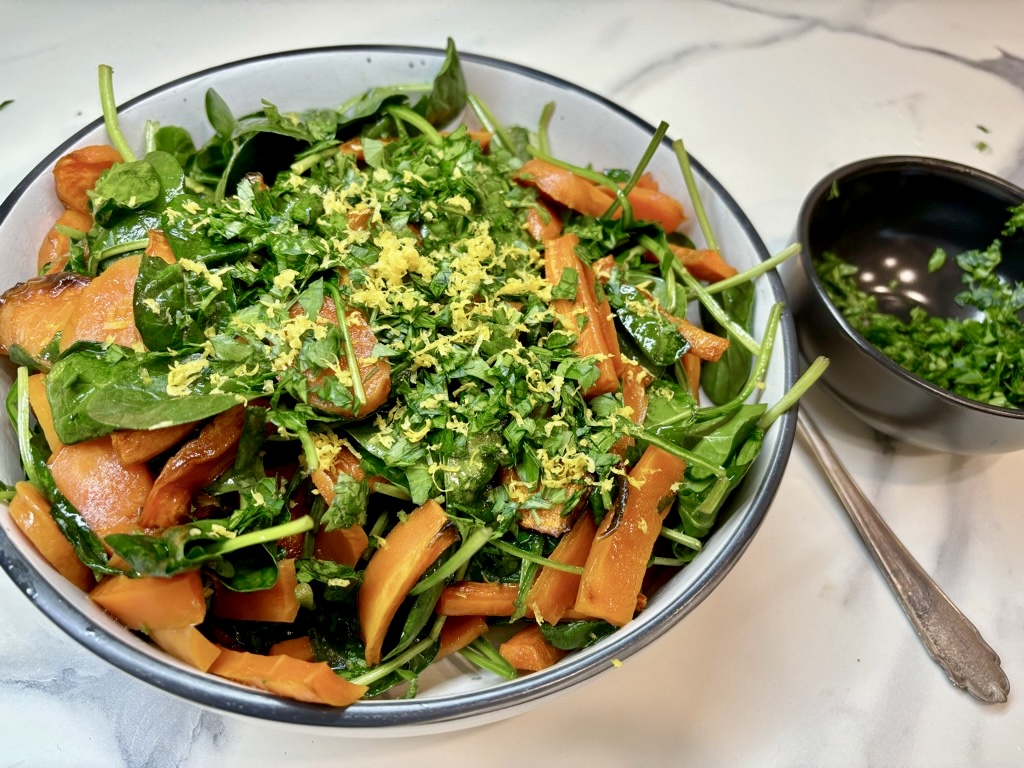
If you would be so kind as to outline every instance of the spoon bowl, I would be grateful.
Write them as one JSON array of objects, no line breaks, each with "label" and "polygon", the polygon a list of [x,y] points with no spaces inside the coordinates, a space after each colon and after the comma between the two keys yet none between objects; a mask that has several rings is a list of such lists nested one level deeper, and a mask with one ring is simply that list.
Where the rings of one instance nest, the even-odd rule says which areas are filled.
[{"label": "spoon bowl", "polygon": [[878,310],[906,318],[915,305],[938,317],[972,318],[977,310],[957,305],[954,298],[964,290],[960,270],[950,257],[938,271],[929,272],[929,260],[938,247],[952,257],[966,250],[987,248],[996,238],[1001,239],[1003,260],[996,273],[1007,282],[1024,282],[1024,232],[1002,238],[1011,207],[1024,202],[1024,191],[990,174],[956,163],[929,158],[885,157],[859,161],[827,175],[811,190],[800,211],[797,236],[804,246],[794,299],[800,346],[808,360],[823,354],[832,361],[822,383],[838,399],[877,430],[923,448],[960,453],[995,453],[1024,449],[1024,411],[993,406],[966,399],[934,385],[900,367],[859,334],[832,303],[816,273],[815,264],[829,250],[859,268],[858,287],[877,296]]}]

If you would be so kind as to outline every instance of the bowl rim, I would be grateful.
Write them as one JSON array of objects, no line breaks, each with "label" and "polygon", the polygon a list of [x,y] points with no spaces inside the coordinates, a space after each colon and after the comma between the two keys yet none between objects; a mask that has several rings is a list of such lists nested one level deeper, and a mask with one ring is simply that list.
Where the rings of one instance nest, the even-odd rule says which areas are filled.
[{"label": "bowl rim", "polygon": [[[429,725],[434,731],[465,727],[455,721],[493,719],[551,694],[566,691],[578,683],[601,674],[668,631],[723,580],[750,543],[776,495],[794,443],[797,405],[777,419],[778,440],[767,458],[767,470],[732,538],[722,549],[715,564],[666,605],[659,621],[644,624],[631,634],[613,633],[597,654],[572,654],[553,668],[478,691],[453,693],[425,698],[360,701],[345,708],[329,708],[287,699],[167,663],[158,663],[132,645],[97,628],[51,584],[0,529],[0,565],[33,603],[70,637],[122,671],[171,694],[216,711],[281,723],[349,734],[407,735]],[[119,113],[170,89],[219,72],[277,59],[336,53],[393,53],[442,59],[446,52],[441,48],[384,44],[354,44],[293,49],[244,58],[208,67],[157,86],[119,105]],[[616,113],[653,136],[656,127],[609,99],[564,79],[521,64],[459,50],[461,61],[504,70],[575,92]],[[690,157],[694,172],[709,186],[750,243],[757,258],[763,261],[771,256],[752,222],[724,187],[696,158]],[[76,132],[40,161],[0,204],[0,222],[4,221],[26,190],[52,163],[88,134],[104,124],[101,116]],[[791,386],[800,372],[796,333],[790,310],[784,313],[778,332],[782,339],[780,361],[786,386]],[[770,294],[778,301],[786,298],[782,278],[773,269],[759,278],[768,281]],[[672,145],[667,136],[661,144]]]},{"label": "bowl rim", "polygon": [[886,155],[861,159],[842,166],[826,174],[811,189],[802,202],[798,217],[798,238],[802,245],[800,260],[806,277],[815,295],[822,299],[827,310],[845,335],[859,350],[892,374],[898,376],[947,404],[994,416],[1024,420],[1024,409],[996,406],[967,398],[938,386],[899,365],[883,353],[850,324],[829,297],[814,267],[816,255],[811,252],[809,233],[811,219],[816,208],[827,198],[835,184],[879,172],[890,172],[901,169],[913,170],[923,174],[935,174],[949,179],[967,181],[980,190],[994,187],[1016,197],[1024,205],[1024,189],[994,174],[963,163],[934,157],[910,155]]}]

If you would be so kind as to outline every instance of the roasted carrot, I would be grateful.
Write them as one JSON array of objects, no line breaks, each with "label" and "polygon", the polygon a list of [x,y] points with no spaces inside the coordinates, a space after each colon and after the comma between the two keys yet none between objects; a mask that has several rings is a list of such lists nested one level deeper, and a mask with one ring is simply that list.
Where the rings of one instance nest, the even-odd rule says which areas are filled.
[{"label": "roasted carrot", "polygon": [[150,230],[148,233],[148,243],[144,253],[148,256],[151,256],[159,258],[169,264],[177,262],[170,242],[162,230]]},{"label": "roasted carrot", "polygon": [[132,578],[122,575],[107,576],[88,593],[92,600],[130,629],[149,631],[163,629],[173,629],[198,625],[204,620],[206,609],[202,580],[198,571],[190,571],[167,578],[155,577]]},{"label": "roasted carrot", "polygon": [[194,430],[196,423],[191,422],[185,424],[172,426],[151,430],[122,430],[111,433],[112,444],[123,464],[131,464],[149,461],[179,444]]},{"label": "roasted carrot", "polygon": [[[577,272],[577,292],[574,300],[560,299],[552,302],[552,307],[567,328],[578,337],[574,348],[580,357],[594,357],[599,371],[598,380],[584,393],[587,398],[616,391],[620,384],[615,369],[619,355],[609,348],[608,336],[615,333],[613,325],[610,331],[606,327],[612,324],[609,312],[604,311],[596,296],[593,271],[574,253],[579,241],[575,234],[568,234],[553,240],[545,241],[545,279],[553,285],[558,285],[566,268]],[[587,318],[581,328],[577,317]]]},{"label": "roasted carrot", "polygon": [[87,212],[65,209],[57,219],[54,227],[47,232],[37,254],[37,270],[41,271],[48,266],[48,272],[56,272],[62,270],[66,264],[70,253],[70,239],[58,230],[58,225],[82,232],[87,232],[91,229],[93,221],[91,215]]},{"label": "roasted carrot", "polygon": [[[581,577],[577,574],[544,566],[539,572],[527,595],[527,606],[538,622],[557,623],[574,607]],[[562,537],[549,557],[554,562],[576,566],[583,566],[590,551],[597,528],[592,515],[587,513],[581,515],[569,533]]]},{"label": "roasted carrot", "polygon": [[675,494],[675,486],[682,478],[686,463],[677,457],[651,445],[630,472],[614,508],[608,512],[602,520],[585,564],[577,595],[575,607],[580,612],[603,619],[616,626],[624,625],[633,617],[648,561],[661,528],[663,518],[670,507]]},{"label": "roasted carrot", "polygon": [[701,365],[701,360],[697,355],[692,352],[687,352],[682,356],[681,363],[686,376],[690,391],[693,398],[699,402]]},{"label": "roasted carrot", "polygon": [[472,641],[486,633],[489,626],[485,618],[481,616],[452,616],[446,619],[440,634],[439,645],[435,660],[448,656],[469,645]]},{"label": "roasted carrot", "polygon": [[300,607],[296,594],[297,581],[295,563],[293,559],[288,558],[278,562],[278,576],[274,585],[268,589],[249,592],[236,592],[218,585],[211,606],[211,613],[218,617],[242,621],[261,621],[283,623],[291,623],[295,621]]},{"label": "roasted carrot", "polygon": [[672,244],[668,244],[671,250],[679,260],[696,279],[708,282],[715,282],[732,276],[738,273],[737,269],[726,262],[721,256],[719,251],[715,249],[692,249]]},{"label": "roasted carrot", "polygon": [[269,650],[269,655],[287,655],[305,661],[312,662],[316,661],[315,655],[309,636],[302,636],[278,642],[271,646]]},{"label": "roasted carrot", "polygon": [[[366,400],[358,409],[358,414],[362,416],[373,412],[387,400],[391,388],[390,365],[386,360],[372,357],[377,340],[365,317],[361,311],[353,309],[346,312],[345,319]],[[355,410],[338,406],[317,395],[317,390],[327,376],[336,375],[331,369],[316,373],[305,371],[309,387],[309,404],[328,413],[349,417],[353,415]],[[338,324],[338,314],[332,298],[326,297],[317,317],[319,322]],[[292,310],[293,317],[303,310],[301,306],[295,305]],[[341,364],[347,374],[347,367],[343,359]]]},{"label": "roasted carrot", "polygon": [[22,282],[7,290],[0,298],[0,353],[7,354],[14,345],[18,345],[34,358],[38,357],[75,312],[80,299],[90,284],[90,279],[84,276],[65,272],[54,272]]},{"label": "roasted carrot", "polygon": [[[632,209],[633,215],[636,220],[658,222],[666,232],[674,232],[685,220],[685,214],[682,204],[674,198],[657,190],[637,185],[627,195],[627,199]],[[615,193],[609,187],[599,186],[599,190],[605,197],[607,201],[606,207],[611,204],[615,197]],[[622,214],[618,210],[613,218],[617,218]]]},{"label": "roasted carrot", "polygon": [[217,658],[209,669],[211,673],[282,696],[306,702],[336,706],[346,706],[359,700],[368,688],[350,682],[334,672],[326,662],[310,662],[282,654],[267,656],[221,648]]},{"label": "roasted carrot", "polygon": [[552,200],[573,210],[590,216],[599,217],[609,208],[610,198],[591,182],[567,170],[537,158],[532,158],[525,163],[515,175],[520,182],[534,185],[541,192]]},{"label": "roasted carrot", "polygon": [[543,636],[539,626],[534,625],[521,630],[499,646],[499,653],[516,669],[520,671],[536,672],[550,667],[566,655],[567,651],[559,649],[548,642]]},{"label": "roasted carrot", "polygon": [[210,667],[220,654],[220,648],[208,639],[194,626],[160,629],[151,629],[148,634],[155,644],[172,656],[204,672],[208,671]]},{"label": "roasted carrot", "polygon": [[702,360],[710,362],[717,361],[724,354],[730,343],[729,339],[719,336],[691,323],[685,319],[672,316],[679,334],[690,344],[690,352]]},{"label": "roasted carrot", "polygon": [[15,495],[9,503],[8,508],[12,520],[31,542],[47,562],[70,582],[84,591],[88,591],[96,582],[91,570],[80,561],[72,546],[60,530],[50,513],[50,504],[30,482],[22,481],[15,484]]},{"label": "roasted carrot", "polygon": [[462,581],[446,586],[442,591],[437,603],[436,612],[443,616],[510,616],[514,613],[515,604],[519,591],[519,585],[493,582]]},{"label": "roasted carrot", "polygon": [[527,231],[537,242],[541,242],[559,237],[562,233],[562,222],[556,213],[548,206],[539,200],[535,207],[527,210],[526,227]]},{"label": "roasted carrot", "polygon": [[30,407],[45,437],[52,454],[65,447],[57,435],[54,425],[52,411],[48,397],[46,393],[45,374],[37,373],[28,377],[28,394]]},{"label": "roasted carrot", "polygon": [[80,148],[71,152],[57,160],[53,172],[56,193],[58,198],[65,207],[89,215],[90,209],[87,191],[93,189],[99,176],[111,166],[122,161],[120,154],[112,147],[105,145],[94,145]]},{"label": "roasted carrot", "polygon": [[452,544],[458,539],[458,533],[441,507],[431,500],[415,510],[393,528],[371,557],[364,572],[364,582],[357,595],[357,613],[365,647],[366,663],[372,666],[380,662],[385,635],[398,608],[416,582],[433,562]]},{"label": "roasted carrot", "polygon": [[93,530],[102,537],[114,533],[130,533],[137,531],[140,511],[153,486],[153,478],[145,464],[122,465],[108,436],[63,447],[50,458],[50,469],[56,486],[78,511]]},{"label": "roasted carrot", "polygon": [[134,289],[142,256],[128,256],[115,262],[89,283],[81,293],[71,313],[63,327],[60,344],[61,352],[65,351],[77,341],[108,342],[128,347],[141,344],[142,340],[134,322]]},{"label": "roasted carrot", "polygon": [[194,493],[209,484],[234,463],[244,421],[244,406],[240,405],[218,415],[202,429],[197,437],[185,443],[166,463],[160,472],[145,502],[139,522],[144,527],[164,528],[183,522],[187,516]]}]

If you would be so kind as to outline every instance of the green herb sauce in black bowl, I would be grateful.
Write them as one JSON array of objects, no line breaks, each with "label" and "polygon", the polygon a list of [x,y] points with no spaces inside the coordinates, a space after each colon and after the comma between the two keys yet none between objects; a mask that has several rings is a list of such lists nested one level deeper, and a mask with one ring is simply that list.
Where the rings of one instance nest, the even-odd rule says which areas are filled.
[{"label": "green herb sauce in black bowl", "polygon": [[[1024,191],[985,172],[951,162],[917,157],[883,157],[850,164],[824,177],[809,193],[799,215],[798,236],[804,246],[795,305],[801,351],[809,359],[825,354],[832,362],[822,381],[834,396],[877,430],[923,448],[960,453],[998,453],[1024,448],[1024,410],[1012,406],[1024,402],[1024,341],[1000,326],[1003,342],[964,323],[982,316],[980,310],[963,299],[971,290],[956,259],[973,250],[978,254],[960,260],[975,277],[975,294],[987,290],[981,275],[993,261],[992,247],[998,240],[999,262],[993,271],[1003,286],[1024,281],[1024,232],[1009,225],[1013,208],[1024,203]],[[943,321],[907,320],[924,313],[935,318],[958,318],[957,325],[944,324],[945,338],[933,328]]]}]

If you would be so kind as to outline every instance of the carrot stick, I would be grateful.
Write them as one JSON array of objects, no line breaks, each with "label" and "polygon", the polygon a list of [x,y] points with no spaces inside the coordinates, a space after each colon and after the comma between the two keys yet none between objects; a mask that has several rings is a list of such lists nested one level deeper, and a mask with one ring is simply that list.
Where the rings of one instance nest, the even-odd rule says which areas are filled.
[{"label": "carrot stick", "polygon": [[[565,325],[577,335],[575,352],[582,357],[595,357],[599,372],[598,380],[584,393],[587,398],[618,390],[619,382],[615,370],[615,361],[619,356],[612,354],[607,341],[608,332],[604,327],[612,322],[608,312],[603,312],[596,296],[593,280],[593,272],[579,259],[574,250],[579,241],[575,235],[568,234],[556,239],[545,241],[545,277],[552,285],[558,285],[565,269],[570,268],[577,272],[577,292],[574,300],[560,299],[552,302],[552,306]],[[576,319],[578,315],[586,317],[586,322],[581,329]]]},{"label": "carrot stick", "polygon": [[533,625],[520,631],[499,647],[499,652],[515,669],[523,671],[539,671],[551,666],[565,656],[567,651],[556,648],[544,639],[539,626]]},{"label": "carrot stick", "polygon": [[630,472],[616,505],[602,520],[586,562],[577,595],[575,608],[582,613],[604,619],[613,625],[622,626],[633,617],[648,561],[675,492],[674,487],[682,478],[686,463],[656,446],[650,446]]},{"label": "carrot stick", "polygon": [[[527,606],[539,622],[558,623],[575,604],[581,576],[577,574],[550,568],[541,568],[527,596]],[[583,566],[590,551],[597,528],[592,515],[587,513],[581,515],[569,533],[562,537],[549,557],[552,561],[577,566]]]}]

